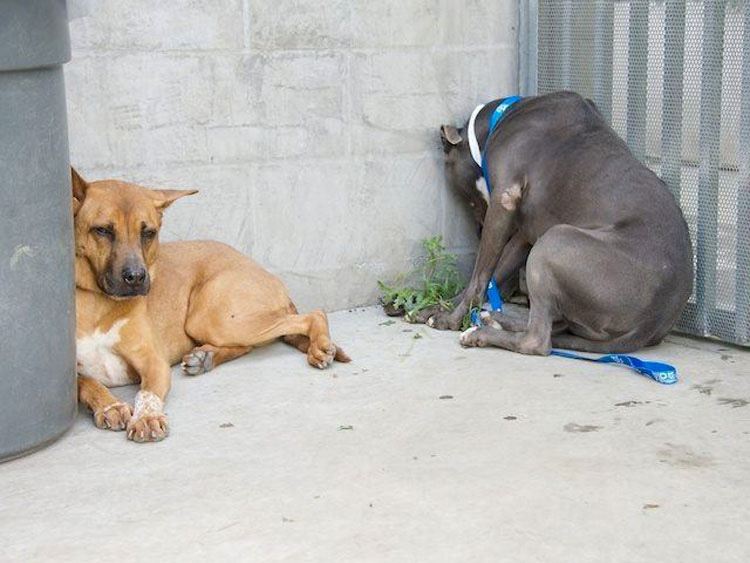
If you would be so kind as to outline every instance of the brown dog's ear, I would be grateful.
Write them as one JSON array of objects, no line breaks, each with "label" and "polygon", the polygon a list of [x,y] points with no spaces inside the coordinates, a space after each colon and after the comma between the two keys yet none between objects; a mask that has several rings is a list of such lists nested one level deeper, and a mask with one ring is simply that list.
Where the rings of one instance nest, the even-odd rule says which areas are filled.
[{"label": "brown dog's ear", "polygon": [[458,145],[462,141],[462,137],[456,128],[450,125],[441,125],[440,131],[441,133],[441,138],[445,151],[449,150],[453,146]]},{"label": "brown dog's ear", "polygon": [[165,209],[175,201],[180,198],[198,193],[198,190],[149,190],[151,196],[157,209],[161,211]]},{"label": "brown dog's ear", "polygon": [[86,193],[88,189],[88,184],[72,166],[71,168],[71,176],[73,212],[74,216],[76,215],[85,198]]}]

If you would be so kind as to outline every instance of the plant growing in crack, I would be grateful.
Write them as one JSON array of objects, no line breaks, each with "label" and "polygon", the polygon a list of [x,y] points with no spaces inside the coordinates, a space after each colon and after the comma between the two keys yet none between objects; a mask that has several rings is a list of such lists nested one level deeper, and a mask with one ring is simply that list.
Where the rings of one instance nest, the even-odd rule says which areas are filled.
[{"label": "plant growing in crack", "polygon": [[[387,314],[392,316],[406,315],[408,319],[427,307],[438,305],[446,310],[452,310],[453,306],[451,300],[463,290],[465,282],[456,266],[456,256],[446,251],[440,235],[422,240],[426,255],[419,259],[415,268],[398,276],[393,283],[387,284],[381,281],[377,282],[382,292],[381,301]],[[469,324],[467,317],[465,324]]]}]

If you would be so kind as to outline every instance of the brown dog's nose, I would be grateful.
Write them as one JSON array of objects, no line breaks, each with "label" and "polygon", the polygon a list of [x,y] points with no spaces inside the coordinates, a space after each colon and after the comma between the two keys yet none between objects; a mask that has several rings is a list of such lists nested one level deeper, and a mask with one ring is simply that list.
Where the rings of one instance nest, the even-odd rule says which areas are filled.
[{"label": "brown dog's nose", "polygon": [[126,285],[133,288],[136,288],[142,285],[146,278],[146,272],[145,268],[139,267],[133,268],[125,266],[122,271],[122,278]]}]

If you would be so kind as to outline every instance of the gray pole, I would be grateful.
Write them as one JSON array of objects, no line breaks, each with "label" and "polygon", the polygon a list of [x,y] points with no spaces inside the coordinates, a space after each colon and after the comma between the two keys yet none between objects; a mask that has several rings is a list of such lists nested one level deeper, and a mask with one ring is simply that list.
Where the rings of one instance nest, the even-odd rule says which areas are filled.
[{"label": "gray pole", "polygon": [[611,124],[612,104],[612,70],[613,48],[613,0],[596,0],[595,7],[594,41],[593,50],[593,94],[594,100],[605,119]]},{"label": "gray pole", "polygon": [[53,440],[70,427],[76,414],[76,379],[73,250],[71,195],[65,97],[62,64],[71,58],[65,4],[59,0],[1,0],[0,5],[0,162],[3,166],[0,191],[0,358],[0,461],[30,452]]},{"label": "gray pole", "polygon": [[645,139],[647,104],[647,77],[649,0],[631,0],[629,10],[628,75],[627,113],[627,144],[638,159],[643,160],[645,153]]},{"label": "gray pole", "polygon": [[662,125],[662,153],[661,176],[679,203],[680,199],[682,139],[684,38],[685,20],[685,0],[666,0],[664,51],[663,106]]},{"label": "gray pole", "polygon": [[519,5],[519,21],[518,50],[519,54],[518,61],[519,95],[526,96],[537,94],[538,50],[538,0],[520,0]]},{"label": "gray pole", "polygon": [[736,258],[735,328],[737,343],[750,344],[750,0],[746,0],[744,14],[744,33],[742,59],[742,71],[740,97],[739,167],[737,203]]},{"label": "gray pole", "polygon": [[560,49],[558,56],[560,61],[560,69],[561,85],[562,89],[571,89],[571,70],[572,48],[571,42],[572,20],[572,0],[562,0],[561,32]]},{"label": "gray pole", "polygon": [[720,133],[723,51],[724,17],[724,2],[706,2],[704,5],[701,73],[700,132],[699,141],[699,167],[696,283],[697,317],[697,328],[703,336],[711,334],[711,318],[715,315],[716,300],[718,191],[720,156]]}]

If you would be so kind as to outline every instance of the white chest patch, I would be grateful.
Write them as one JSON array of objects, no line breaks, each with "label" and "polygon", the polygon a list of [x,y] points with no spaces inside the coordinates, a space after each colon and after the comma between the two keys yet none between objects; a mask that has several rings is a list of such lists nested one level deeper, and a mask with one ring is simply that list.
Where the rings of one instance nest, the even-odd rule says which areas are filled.
[{"label": "white chest patch", "polygon": [[104,333],[97,329],[92,333],[76,339],[78,373],[93,378],[108,387],[124,385],[132,383],[128,376],[127,364],[113,349],[120,339],[120,329],[127,323],[127,319],[121,319],[114,323],[108,331]]},{"label": "white chest patch", "polygon": [[485,202],[489,205],[490,197],[489,192],[484,176],[480,176],[476,181],[476,188]]}]

